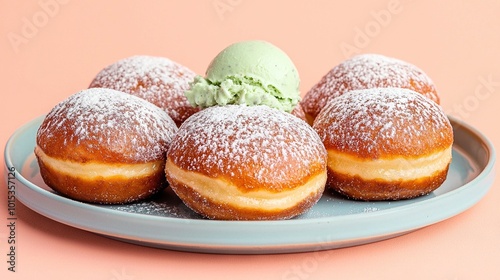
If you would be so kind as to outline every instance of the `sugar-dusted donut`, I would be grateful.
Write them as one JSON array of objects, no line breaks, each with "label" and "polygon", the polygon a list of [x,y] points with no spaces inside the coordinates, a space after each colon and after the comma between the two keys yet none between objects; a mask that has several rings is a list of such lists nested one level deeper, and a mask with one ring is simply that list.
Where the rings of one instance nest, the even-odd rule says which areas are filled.
[{"label": "sugar-dusted donut", "polygon": [[342,62],[334,67],[325,75],[308,91],[301,102],[305,112],[306,116],[311,123],[325,105],[327,101],[349,91],[354,90],[383,87],[393,87],[409,89],[418,92],[439,104],[439,98],[434,84],[427,74],[413,64],[398,59],[377,54],[362,54],[353,57]]},{"label": "sugar-dusted donut", "polygon": [[452,156],[453,133],[451,124],[439,105],[422,95],[410,90],[397,88],[377,88],[351,91],[331,100],[320,113],[312,125],[322,140],[328,153],[328,187],[351,198],[363,200],[395,200],[416,197],[432,192],[445,181]]},{"label": "sugar-dusted donut", "polygon": [[142,98],[152,103],[165,110],[178,126],[188,117],[194,113],[201,110],[190,105],[183,92],[189,88],[189,83],[193,80],[196,75],[192,70],[182,65],[167,58],[161,57],[140,55],[125,58],[111,64],[103,69],[95,76],[90,85],[89,88],[100,87],[113,89],[134,95]]},{"label": "sugar-dusted donut", "polygon": [[227,105],[207,108],[193,115],[185,121],[172,141],[168,153],[166,167],[166,176],[171,187],[187,206],[207,218],[230,220],[257,220],[288,219],[304,213],[319,200],[324,190],[327,176],[326,167],[326,151],[316,132],[304,121],[288,113],[262,105],[251,106],[239,105]]},{"label": "sugar-dusted donut", "polygon": [[165,111],[138,97],[106,88],[94,88],[81,91],[69,97],[54,107],[46,116],[37,132],[35,152],[43,179],[48,186],[67,197],[86,202],[108,204],[126,203],[149,197],[166,186],[164,170],[166,152],[177,127]]}]

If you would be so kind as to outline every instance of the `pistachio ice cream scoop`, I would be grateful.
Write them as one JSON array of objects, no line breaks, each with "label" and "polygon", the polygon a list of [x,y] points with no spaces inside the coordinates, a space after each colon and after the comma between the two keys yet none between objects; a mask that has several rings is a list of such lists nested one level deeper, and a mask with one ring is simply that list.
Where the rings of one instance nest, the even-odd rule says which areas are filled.
[{"label": "pistachio ice cream scoop", "polygon": [[266,105],[290,113],[300,100],[299,85],[300,81],[296,67],[286,53],[272,44],[265,41],[243,41],[232,44],[220,52],[211,62],[206,71],[206,77],[196,76],[189,89],[184,93],[191,105],[199,107],[208,107],[216,105],[238,104],[255,105]]}]

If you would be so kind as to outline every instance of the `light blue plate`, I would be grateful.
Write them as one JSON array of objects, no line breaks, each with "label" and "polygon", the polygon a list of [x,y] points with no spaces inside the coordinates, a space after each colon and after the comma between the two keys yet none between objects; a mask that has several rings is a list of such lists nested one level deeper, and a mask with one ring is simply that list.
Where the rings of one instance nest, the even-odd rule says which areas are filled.
[{"label": "light blue plate", "polygon": [[364,244],[395,237],[441,221],[465,211],[480,200],[487,192],[494,180],[495,151],[492,145],[483,135],[467,124],[451,118],[454,130],[453,158],[447,179],[442,186],[429,195],[414,199],[390,202],[362,202],[349,200],[327,193],[322,198],[309,212],[292,220],[276,221],[219,221],[203,219],[190,210],[168,189],[153,200],[123,206],[102,206],[78,202],[59,195],[46,186],[40,176],[38,166],[34,156],[35,134],[44,117],[40,117],[20,128],[10,138],[5,148],[6,168],[15,168],[18,182],[16,189],[17,199],[33,210],[56,221],[78,228],[135,244],[175,250],[212,253],[255,254],[285,253],[324,250]]}]

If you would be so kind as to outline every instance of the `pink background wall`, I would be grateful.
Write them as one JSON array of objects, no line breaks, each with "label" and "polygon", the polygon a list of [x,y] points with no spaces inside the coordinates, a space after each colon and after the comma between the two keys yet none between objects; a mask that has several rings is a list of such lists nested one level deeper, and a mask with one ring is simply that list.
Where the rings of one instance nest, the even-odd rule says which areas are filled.
[{"label": "pink background wall", "polygon": [[[419,66],[433,79],[439,90],[442,106],[449,114],[459,118],[479,129],[498,147],[500,143],[498,124],[500,97],[500,1],[472,1],[388,0],[366,1],[272,1],[225,0],[183,1],[80,1],[64,0],[14,1],[0,0],[0,22],[1,148],[17,127],[49,111],[54,105],[68,96],[88,86],[94,75],[105,66],[119,59],[137,54],[166,56],[202,74],[213,56],[230,43],[248,39],[268,40],[286,51],[296,64],[302,80],[301,89],[304,93],[335,65],[354,53],[379,53],[403,59]],[[6,264],[7,232],[5,225],[0,228],[0,279],[36,279],[43,273],[49,279],[245,279],[433,279],[444,280],[493,279],[500,274],[500,190],[497,182],[479,203],[464,213],[445,221],[401,237],[368,245],[316,253],[242,256],[197,254],[147,248],[118,242],[54,222],[19,204],[18,241],[18,273],[8,273]],[[6,223],[6,192],[0,191],[0,210],[2,223]]]}]

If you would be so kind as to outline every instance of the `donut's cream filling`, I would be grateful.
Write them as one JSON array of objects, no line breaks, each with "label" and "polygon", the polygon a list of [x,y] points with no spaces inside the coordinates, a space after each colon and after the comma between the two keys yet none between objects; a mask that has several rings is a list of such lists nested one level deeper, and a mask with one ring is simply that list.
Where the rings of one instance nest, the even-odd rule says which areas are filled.
[{"label": "donut's cream filling", "polygon": [[403,180],[412,180],[432,175],[436,172],[444,170],[450,162],[452,157],[452,146],[446,149],[427,156],[409,159],[402,157],[398,157],[391,159],[361,160],[347,154],[328,150],[328,166],[330,170],[351,176],[358,176],[362,179],[367,180],[380,179],[388,181]]},{"label": "donut's cream filling", "polygon": [[35,153],[42,162],[47,166],[61,173],[69,176],[88,179],[120,176],[127,178],[144,177],[155,173],[159,171],[163,168],[163,161],[156,161],[152,163],[124,164],[111,164],[91,162],[89,163],[79,163],[65,160],[61,160],[51,157],[46,154],[37,146],[35,149]]},{"label": "donut's cream filling", "polygon": [[326,182],[327,176],[326,171],[319,174],[313,177],[302,186],[290,190],[286,190],[278,192],[272,192],[260,189],[255,191],[242,192],[238,187],[225,180],[206,176],[196,172],[183,170],[179,168],[168,159],[166,165],[167,174],[176,181],[190,187],[194,191],[198,193],[203,197],[208,197],[213,203],[232,205],[239,208],[255,208],[267,210],[284,209],[290,208],[307,198],[312,194],[323,190]]}]

